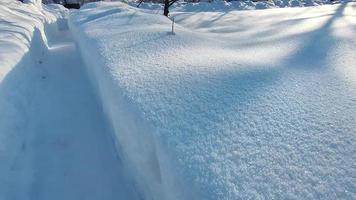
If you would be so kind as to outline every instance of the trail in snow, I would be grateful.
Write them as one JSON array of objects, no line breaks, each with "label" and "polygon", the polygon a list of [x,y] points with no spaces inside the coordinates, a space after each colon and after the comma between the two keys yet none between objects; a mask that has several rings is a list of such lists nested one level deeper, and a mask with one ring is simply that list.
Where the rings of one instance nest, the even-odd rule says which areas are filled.
[{"label": "trail in snow", "polygon": [[[31,62],[19,64],[7,77],[1,84],[0,102],[7,102],[8,104],[1,104],[0,109],[9,115],[0,122],[0,131],[4,130],[9,133],[13,132],[17,143],[20,147],[7,169],[5,164],[2,168],[0,178],[1,193],[0,198],[11,199],[34,199],[39,200],[54,199],[87,199],[137,199],[137,192],[133,190],[129,180],[125,177],[120,160],[115,151],[110,129],[88,81],[79,55],[67,29],[54,38],[61,39],[53,42],[48,52],[43,50]],[[13,112],[13,117],[9,116]]]},{"label": "trail in snow", "polygon": [[[32,122],[29,131],[36,133],[31,143],[33,148],[33,156],[35,172],[35,181],[31,190],[33,199],[116,199],[125,193],[125,186],[120,182],[125,178],[119,173],[120,163],[116,157],[108,128],[103,114],[97,102],[83,71],[81,62],[73,42],[58,43],[52,47],[48,60],[43,61],[41,68],[40,87],[30,111]],[[133,199],[128,193],[124,199]]]}]

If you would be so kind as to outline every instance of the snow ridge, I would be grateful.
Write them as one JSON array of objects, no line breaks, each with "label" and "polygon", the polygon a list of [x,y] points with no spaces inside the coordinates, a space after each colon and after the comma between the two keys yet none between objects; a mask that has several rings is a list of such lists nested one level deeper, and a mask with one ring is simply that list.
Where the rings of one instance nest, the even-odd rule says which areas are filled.
[{"label": "snow ridge", "polygon": [[[97,3],[85,5],[79,12],[71,13],[69,25],[71,29],[74,33],[85,62],[88,68],[89,75],[103,104],[104,110],[108,116],[114,129],[115,134],[114,138],[117,142],[118,153],[124,158],[128,170],[131,175],[136,178],[137,185],[142,189],[145,194],[145,199],[184,199],[194,195],[189,192],[175,191],[180,189],[182,183],[177,176],[173,177],[174,168],[168,160],[167,152],[161,148],[160,140],[152,133],[156,132],[152,126],[142,115],[140,110],[133,104],[132,99],[117,82],[120,75],[116,75],[112,74],[108,63],[106,54],[109,48],[101,45],[102,43],[106,43],[105,38],[101,41],[92,40],[81,28],[81,24],[89,24],[98,19],[114,15],[121,15],[125,19],[131,16],[130,20],[134,23],[140,21],[147,25],[144,27],[138,27],[137,30],[147,30],[148,27],[162,27],[161,23],[169,25],[170,21],[159,16],[142,13],[124,4],[114,4],[120,6],[113,6],[110,4]],[[116,23],[115,26],[121,26],[120,31],[127,31],[132,34],[130,39],[135,38],[135,32],[132,31],[133,26],[127,26],[123,23]],[[93,36],[101,32],[92,29],[91,35]],[[87,51],[87,49],[96,49],[96,51]],[[154,20],[144,17],[147,15]],[[164,37],[168,33],[163,33]],[[96,7],[100,5],[103,7]]]}]

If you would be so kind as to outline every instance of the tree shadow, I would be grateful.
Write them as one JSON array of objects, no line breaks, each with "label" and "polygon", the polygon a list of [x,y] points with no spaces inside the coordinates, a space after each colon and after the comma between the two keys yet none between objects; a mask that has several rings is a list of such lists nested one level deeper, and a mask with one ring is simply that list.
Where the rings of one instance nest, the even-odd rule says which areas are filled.
[{"label": "tree shadow", "polygon": [[122,9],[120,8],[113,8],[115,9],[111,9],[100,12],[95,13],[90,15],[84,14],[83,13],[84,17],[86,15],[88,16],[82,20],[80,20],[77,22],[84,24],[91,21],[97,20],[101,18],[106,17],[110,15],[111,15],[122,12]]},{"label": "tree shadow", "polygon": [[306,33],[302,34],[306,37],[302,42],[301,46],[298,49],[294,54],[288,56],[287,62],[288,66],[300,68],[319,68],[325,65],[326,59],[333,48],[336,42],[334,36],[330,33],[333,31],[332,28],[334,21],[343,16],[343,13],[347,5],[347,2],[340,4],[330,19],[328,19],[324,25],[317,29],[311,32]]}]

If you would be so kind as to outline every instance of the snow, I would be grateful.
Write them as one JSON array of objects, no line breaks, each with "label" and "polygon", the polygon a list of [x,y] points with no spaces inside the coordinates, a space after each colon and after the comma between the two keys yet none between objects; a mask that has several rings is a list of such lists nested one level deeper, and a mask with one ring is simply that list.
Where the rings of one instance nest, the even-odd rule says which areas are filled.
[{"label": "snow", "polygon": [[[22,96],[32,96],[31,91],[27,87],[27,82],[20,80],[28,74],[26,69],[20,70],[22,73],[13,73],[18,71],[16,65],[21,62],[20,66],[25,66],[32,62],[29,57],[35,56],[40,57],[41,52],[32,51],[31,53],[28,53],[30,48],[37,50],[46,46],[47,41],[41,39],[41,30],[43,30],[43,23],[50,23],[55,19],[55,15],[44,11],[32,4],[22,4],[17,1],[1,2],[0,7],[0,73],[0,134],[0,199],[15,199],[15,196],[7,196],[17,192],[17,198],[24,198],[25,181],[28,180],[28,176],[23,170],[22,173],[15,169],[17,158],[23,148],[21,141],[24,137],[23,125],[27,124],[24,111],[29,103],[27,98],[22,98]],[[11,74],[18,74],[19,80],[14,80]],[[13,177],[18,172],[17,179]],[[31,45],[33,41],[37,45]],[[8,84],[10,81],[12,84]]]},{"label": "snow", "polygon": [[165,199],[172,200],[195,199],[213,200],[234,199],[356,199],[356,67],[356,3],[349,3],[311,7],[241,11],[237,10],[317,5],[326,3],[322,1],[222,2],[192,4],[178,3],[171,10],[171,15],[175,20],[175,33],[170,33],[172,22],[160,14],[161,5],[145,3],[138,9],[122,3],[92,3],[84,5],[82,9],[69,11],[58,4],[42,5],[39,0],[18,1],[1,0],[0,8],[0,199],[54,199],[131,199]]},{"label": "snow", "polygon": [[[182,11],[187,12],[207,12],[218,11],[223,12],[240,10],[244,10],[267,9],[272,8],[295,7],[302,7],[315,6],[327,4],[332,4],[333,2],[326,0],[280,0],[262,1],[240,0],[229,1],[221,0],[214,0],[212,1],[202,1],[195,3],[192,2],[178,1],[171,6],[170,10],[174,12]],[[139,7],[143,9],[152,10],[156,13],[163,13],[163,4],[160,4],[152,2],[142,2]],[[129,4],[135,7],[139,4],[137,1],[128,1]],[[344,2],[343,0],[340,2]]]},{"label": "snow", "polygon": [[0,4],[1,14],[0,12],[1,22],[1,36],[0,45],[7,48],[0,48],[1,63],[0,80],[6,75],[13,65],[15,65],[23,55],[28,50],[35,27],[43,24],[45,19],[48,19],[48,23],[54,19],[54,16],[46,12],[40,12],[38,7],[37,7],[32,4],[23,4],[17,1],[11,2],[4,2]]},{"label": "snow", "polygon": [[45,200],[65,199],[69,200],[86,199],[140,199],[140,191],[136,190],[133,181],[126,175],[124,166],[116,151],[112,136],[112,129],[104,115],[86,74],[81,58],[66,24],[67,9],[57,5],[41,6],[31,3],[22,4],[16,0],[9,2],[0,2],[0,164],[0,200],[28,199]]},{"label": "snow", "polygon": [[71,12],[69,25],[82,54],[89,76],[117,138],[117,148],[137,186],[143,190],[145,199],[342,199],[356,199],[356,156],[356,71],[355,3],[303,8],[274,9],[259,11],[222,11],[193,12],[178,10],[171,13],[176,20],[175,34],[170,33],[171,21],[165,17],[119,3],[101,3],[86,4],[81,10]]}]

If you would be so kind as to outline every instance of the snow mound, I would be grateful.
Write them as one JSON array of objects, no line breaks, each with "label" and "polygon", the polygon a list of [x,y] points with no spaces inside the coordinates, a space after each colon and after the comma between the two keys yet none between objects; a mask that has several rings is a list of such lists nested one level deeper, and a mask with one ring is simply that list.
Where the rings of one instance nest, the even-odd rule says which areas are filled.
[{"label": "snow mound", "polygon": [[[19,162],[19,156],[26,151],[26,147],[23,142],[28,136],[21,125],[28,126],[27,116],[25,111],[31,103],[30,98],[34,96],[25,80],[33,74],[29,66],[38,65],[46,51],[50,38],[46,38],[44,31],[49,31],[56,28],[53,24],[61,14],[44,6],[42,7],[35,3],[22,3],[19,1],[0,1],[0,114],[0,195],[0,199],[27,199],[28,193],[27,189],[31,183],[28,183],[32,174],[23,169],[27,168]],[[11,87],[7,86],[9,82],[14,83]],[[14,80],[14,73],[18,79]],[[49,25],[45,28],[45,24]]]},{"label": "snow mound", "polygon": [[5,76],[20,60],[29,49],[31,42],[38,43],[35,45],[47,45],[47,39],[44,35],[44,24],[53,24],[57,19],[63,15],[64,10],[63,7],[60,13],[58,9],[56,11],[48,7],[42,8],[42,5],[39,6],[36,2],[22,3],[19,1],[12,1],[10,2],[0,2],[0,16],[1,20],[0,27],[0,66],[1,64],[0,73],[0,82]]},{"label": "snow mound", "polygon": [[146,13],[121,3],[100,3],[86,4],[83,9],[70,13],[70,28],[74,33],[93,84],[116,134],[118,151],[125,160],[138,185],[146,194],[147,199],[356,199],[356,166],[356,75],[355,70],[356,52],[354,3],[312,8],[295,8],[237,12],[203,12],[199,13],[181,12],[173,13],[177,21],[175,34],[170,33],[171,21],[163,16]]}]

